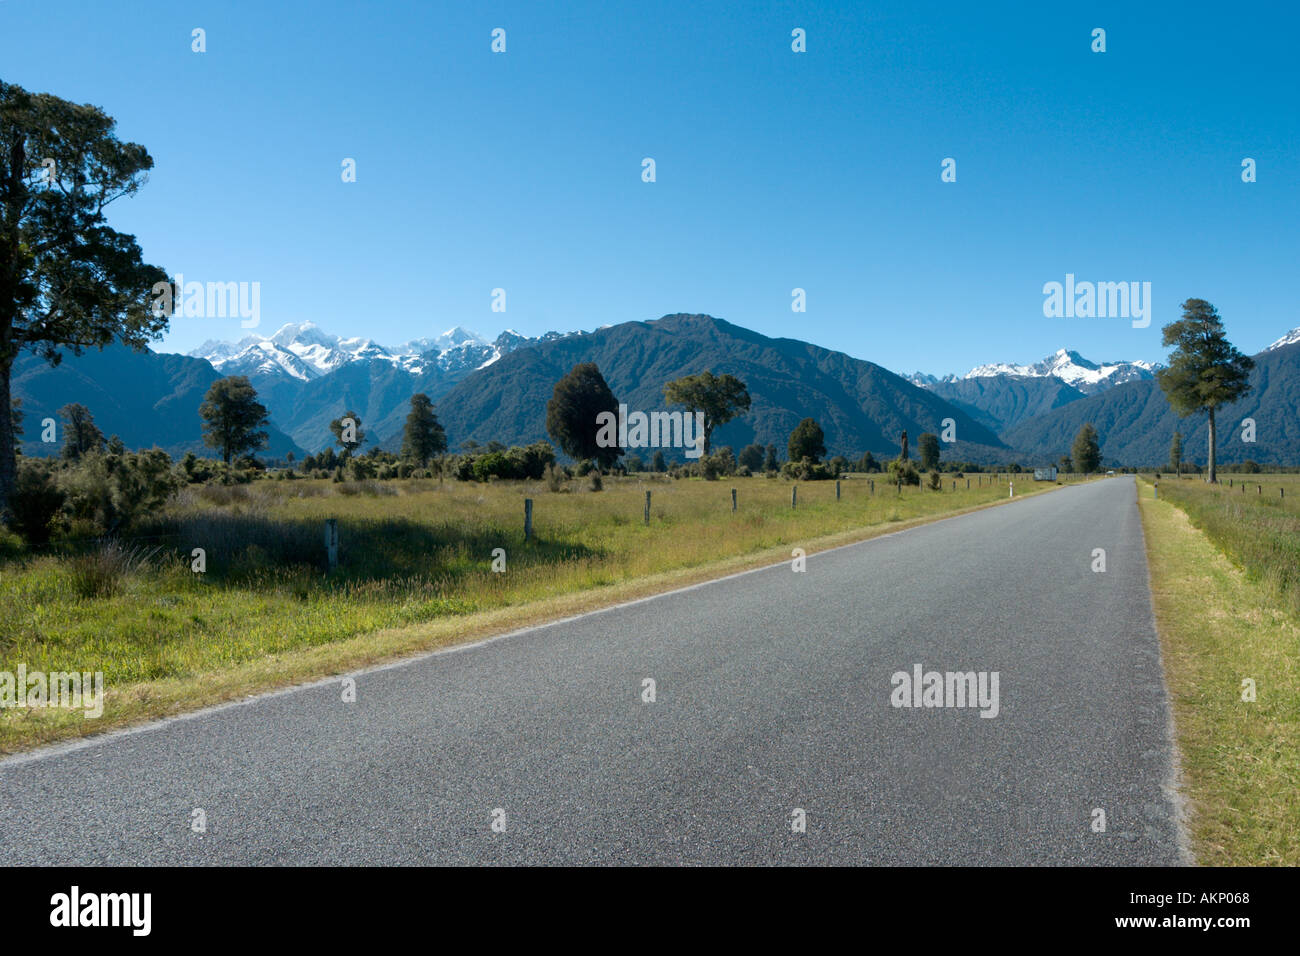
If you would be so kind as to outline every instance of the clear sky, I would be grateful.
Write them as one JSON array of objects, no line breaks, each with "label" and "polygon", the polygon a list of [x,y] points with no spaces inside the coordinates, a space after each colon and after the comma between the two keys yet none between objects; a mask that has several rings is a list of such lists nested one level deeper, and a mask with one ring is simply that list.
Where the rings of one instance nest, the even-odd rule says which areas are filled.
[{"label": "clear sky", "polygon": [[[1295,3],[971,3],[452,2],[0,0],[0,79],[101,107],[118,119],[120,136],[146,145],[157,165],[141,194],[110,207],[112,224],[137,236],[149,260],[190,280],[261,283],[261,335],[295,321],[393,344],[460,325],[492,336],[507,326],[529,335],[702,311],[770,335],[800,338],[902,371],[961,372],[986,361],[1033,361],[1063,346],[1095,359],[1163,359],[1159,329],[1190,295],[1215,302],[1236,345],[1252,353],[1300,323],[1294,284],[1300,273],[1300,10]],[[1154,312],[1149,329],[1120,318],[1044,318],[1042,285],[1070,274],[1089,281],[1151,281]],[[242,338],[239,319],[177,318],[161,350],[187,351],[205,340]],[[1242,158],[1257,160],[1257,183],[1242,183]],[[807,312],[791,312],[792,288],[806,289]],[[941,161],[956,159],[957,182],[941,183]],[[491,312],[492,289],[505,288],[507,312]],[[491,31],[506,29],[506,53],[491,52]],[[206,30],[206,53],[191,52],[193,28]],[[807,53],[791,51],[793,29],[806,30]],[[356,159],[357,182],[341,181],[343,159]],[[656,182],[642,182],[642,158],[656,160]],[[1091,52],[1096,27],[1106,29],[1106,53]]]}]

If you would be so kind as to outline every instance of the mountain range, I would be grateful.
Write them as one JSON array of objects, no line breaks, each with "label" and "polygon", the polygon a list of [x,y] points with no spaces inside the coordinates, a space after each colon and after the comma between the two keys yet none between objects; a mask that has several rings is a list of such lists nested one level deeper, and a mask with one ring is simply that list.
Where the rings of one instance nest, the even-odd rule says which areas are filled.
[{"label": "mountain range", "polygon": [[[787,436],[802,417],[814,416],[825,431],[828,454],[894,456],[899,433],[941,432],[945,418],[954,420],[958,442],[943,448],[945,459],[983,463],[1053,462],[1067,451],[1080,424],[1095,423],[1106,463],[1163,463],[1174,429],[1182,430],[1187,461],[1205,459],[1204,418],[1181,422],[1172,414],[1153,376],[1160,366],[1144,361],[1094,362],[1064,348],[1034,364],[981,364],[963,376],[897,375],[873,363],[794,339],[768,337],[711,316],[678,314],[647,322],[627,322],[589,332],[551,332],[534,339],[509,330],[490,340],[460,327],[391,347],[366,338],[334,336],[310,322],[284,326],[269,337],[252,335],[233,343],[209,341],[187,355],[111,348],[68,357],[57,368],[25,355],[15,365],[14,392],[25,401],[25,454],[50,453],[39,440],[39,422],[72,400],[89,406],[105,434],[119,434],[129,446],[159,445],[172,453],[212,453],[203,448],[196,409],[210,383],[223,375],[248,375],[272,417],[270,457],[319,451],[333,442],[328,423],[349,409],[360,415],[369,443],[396,450],[412,393],[430,395],[454,450],[467,440],[521,444],[545,438],[546,404],[556,381],[578,362],[595,361],[618,398],[634,410],[663,409],[662,386],[674,378],[708,369],[745,380],[752,399],[750,412],[716,430],[714,446],[774,443],[783,452]],[[1293,422],[1300,403],[1300,335],[1297,328],[1257,355],[1251,395],[1221,416],[1220,459],[1293,463],[1300,455],[1300,425]],[[1230,439],[1226,422],[1255,417],[1257,443]]]}]

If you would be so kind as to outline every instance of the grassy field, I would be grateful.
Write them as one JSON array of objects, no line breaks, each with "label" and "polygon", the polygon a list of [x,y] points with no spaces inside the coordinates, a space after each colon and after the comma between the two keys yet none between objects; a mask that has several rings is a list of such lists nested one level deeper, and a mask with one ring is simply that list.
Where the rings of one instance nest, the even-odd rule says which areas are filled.
[{"label": "grassy field", "polygon": [[1253,580],[1267,584],[1277,599],[1300,616],[1300,475],[1225,475],[1218,486],[1209,485],[1198,477],[1177,479],[1164,475],[1159,482],[1160,496],[1177,505]]},{"label": "grassy field", "polygon": [[[1194,849],[1199,863],[1211,865],[1300,865],[1300,644],[1296,573],[1300,561],[1300,479],[1296,476],[1250,476],[1245,493],[1236,474],[1232,486],[1210,487],[1198,479],[1178,481],[1162,477],[1156,501],[1150,481],[1139,484],[1154,600],[1181,755]],[[1255,681],[1257,700],[1243,701],[1243,680]]]},{"label": "grassy field", "polygon": [[[969,483],[946,476],[942,492],[906,487],[901,494],[877,479],[846,478],[837,502],[834,482],[799,483],[797,509],[791,509],[791,482],[775,479],[673,480],[647,477],[605,478],[603,491],[592,491],[587,480],[572,480],[553,491],[543,482],[496,483],[264,481],[242,486],[192,486],[140,531],[148,537],[103,552],[28,555],[0,563],[0,670],[103,672],[107,690],[104,716],[94,721],[64,709],[0,709],[0,752],[213,703],[592,608],[751,566],[787,559],[795,546],[811,552],[935,517],[1007,500],[1007,481],[972,475]],[[336,517],[340,535],[340,566],[331,574],[324,569],[324,521]],[[534,500],[534,540],[524,543],[524,498]],[[1039,493],[1057,485],[1020,480],[1015,494]],[[206,551],[206,572],[190,570],[195,547]],[[493,573],[493,550],[505,549],[505,573]],[[646,490],[652,493],[650,525],[642,523]],[[737,488],[739,509],[731,512],[732,488]]]}]

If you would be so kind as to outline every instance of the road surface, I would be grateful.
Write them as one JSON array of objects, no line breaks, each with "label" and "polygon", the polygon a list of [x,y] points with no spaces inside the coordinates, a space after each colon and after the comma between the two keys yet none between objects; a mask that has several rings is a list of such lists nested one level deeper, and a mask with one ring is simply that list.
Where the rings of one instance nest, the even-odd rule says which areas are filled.
[{"label": "road surface", "polygon": [[[357,675],[355,703],[344,702],[339,679],[0,763],[0,852],[8,865],[51,864],[1173,864],[1185,861],[1171,786],[1175,764],[1134,481],[1120,477],[1062,489],[809,557],[803,574],[787,563]],[[998,708],[895,707],[917,664],[925,671],[998,674]],[[1097,548],[1105,550],[1106,571],[1093,571]],[[206,832],[194,832],[195,810],[203,810]]]}]

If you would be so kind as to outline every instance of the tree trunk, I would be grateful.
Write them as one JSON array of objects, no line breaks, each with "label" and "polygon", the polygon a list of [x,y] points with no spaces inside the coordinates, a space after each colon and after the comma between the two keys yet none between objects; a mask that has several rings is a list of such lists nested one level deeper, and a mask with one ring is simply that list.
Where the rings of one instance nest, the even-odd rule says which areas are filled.
[{"label": "tree trunk", "polygon": [[1216,434],[1215,411],[1213,405],[1209,408],[1208,431],[1209,446],[1208,461],[1208,479],[1209,483],[1217,483],[1216,464]]},{"label": "tree trunk", "polygon": [[0,524],[7,524],[8,508],[16,484],[15,436],[12,425],[11,401],[11,365],[0,360]]}]

